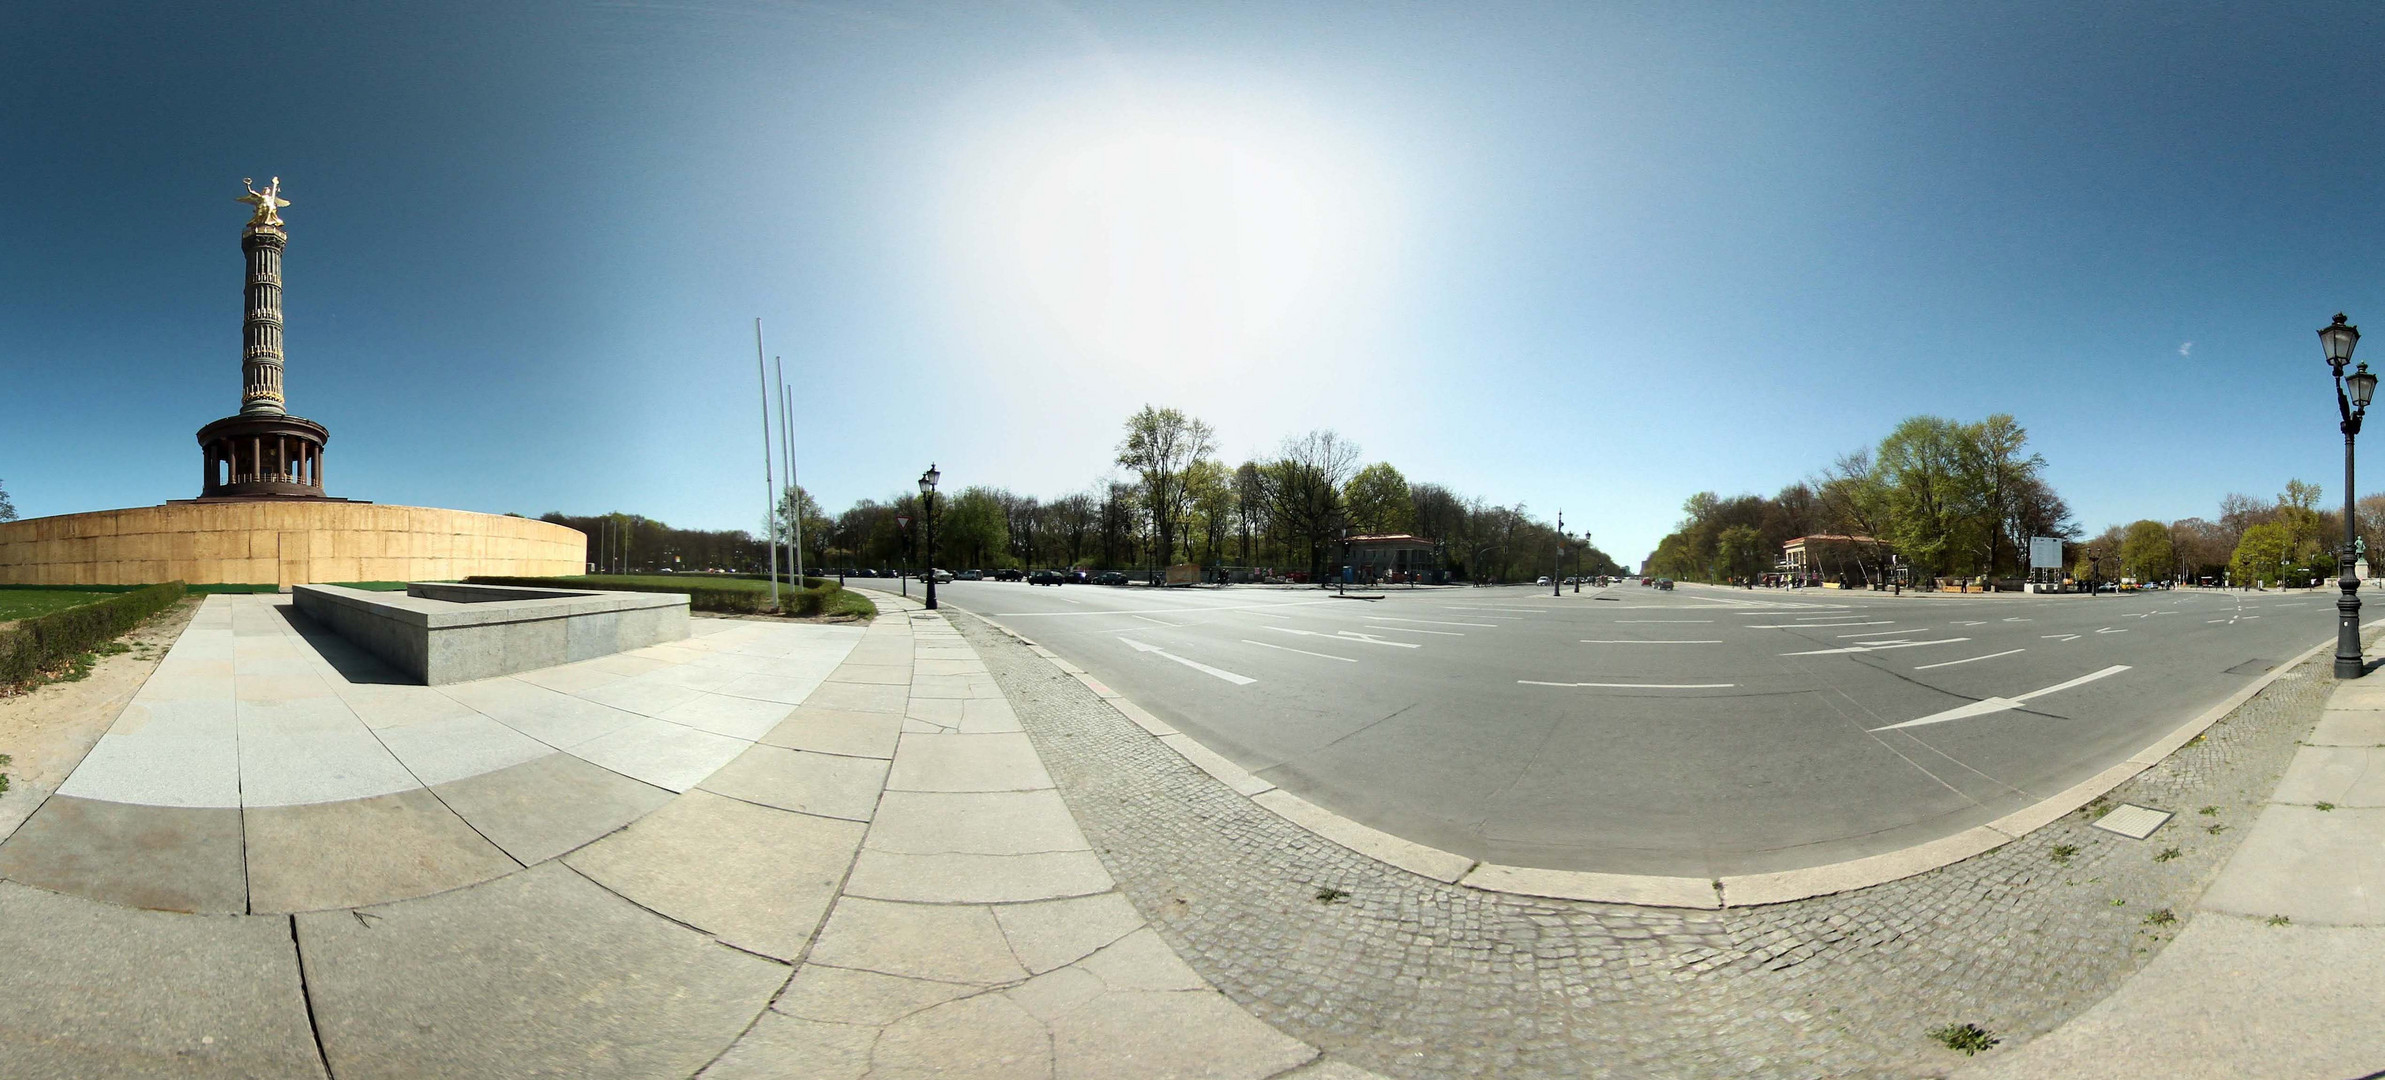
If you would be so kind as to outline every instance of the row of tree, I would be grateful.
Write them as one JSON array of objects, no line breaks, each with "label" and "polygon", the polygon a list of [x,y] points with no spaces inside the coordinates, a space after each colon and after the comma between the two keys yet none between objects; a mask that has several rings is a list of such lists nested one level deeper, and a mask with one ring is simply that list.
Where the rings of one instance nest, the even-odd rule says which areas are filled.
[{"label": "row of tree", "polygon": [[[1553,525],[1534,519],[1522,505],[1498,506],[1433,483],[1412,483],[1389,463],[1364,464],[1357,443],[1324,429],[1285,439],[1273,453],[1230,465],[1219,456],[1212,426],[1173,408],[1145,407],[1127,419],[1112,463],[1120,470],[1087,489],[1046,499],[993,486],[971,486],[937,500],[937,564],[960,568],[1051,567],[1135,570],[1186,562],[1320,575],[1341,564],[1343,536],[1408,533],[1436,543],[1445,569],[1459,577],[1506,581],[1550,572],[1564,543],[1566,573],[1621,573],[1621,567],[1581,537],[1561,538]],[[915,492],[860,502],[829,518],[805,492],[789,489],[781,500],[781,522],[801,521],[806,559],[815,565],[883,567],[919,561],[921,499]]]},{"label": "row of tree", "polygon": [[[2074,547],[2072,573],[2080,579],[2125,577],[2141,581],[2176,580],[2226,582],[2240,585],[2307,584],[2333,577],[2345,530],[2341,511],[2321,507],[2322,487],[2296,479],[2273,500],[2233,493],[2222,498],[2216,518],[2191,517],[2167,523],[2149,520],[2114,526]],[[2385,494],[2371,494],[2356,501],[2352,529],[2366,547],[2365,557],[2372,571],[2385,570]]]},{"label": "row of tree", "polygon": [[1728,499],[1702,491],[1684,503],[1685,518],[1646,561],[1647,573],[1688,580],[1739,581],[1773,571],[1786,541],[1801,536],[1840,535],[1855,553],[1851,566],[1833,568],[1830,575],[1859,583],[1880,580],[1894,557],[1920,578],[2018,576],[2026,567],[2029,537],[2075,537],[2079,531],[2066,504],[2044,479],[2045,459],[2029,450],[2027,432],[2008,414],[1995,414],[1973,424],[1921,415],[1900,422],[1877,446],[1853,451],[1806,480],[1790,484],[1773,496],[1743,495]]}]

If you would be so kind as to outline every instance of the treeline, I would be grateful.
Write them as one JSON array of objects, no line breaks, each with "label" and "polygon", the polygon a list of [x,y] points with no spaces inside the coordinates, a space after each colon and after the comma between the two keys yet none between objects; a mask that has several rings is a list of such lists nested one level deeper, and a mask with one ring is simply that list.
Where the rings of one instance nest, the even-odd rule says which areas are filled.
[{"label": "treeline", "polygon": [[1900,422],[1877,446],[1850,452],[1807,480],[1789,485],[1773,496],[1744,495],[1727,499],[1702,491],[1683,504],[1687,516],[1647,560],[1646,572],[1673,578],[1715,582],[1750,580],[1772,571],[1782,556],[1784,542],[1802,535],[1852,536],[1850,565],[1816,569],[1856,585],[1882,580],[1894,557],[1917,581],[1943,577],[2017,577],[2025,573],[2031,536],[2075,537],[2079,531],[2065,502],[2043,479],[2045,460],[2028,449],[2026,431],[2010,415],[1996,414],[1974,424],[1921,415]]},{"label": "treeline", "polygon": [[586,562],[602,570],[650,571],[666,568],[682,571],[750,571],[765,567],[770,553],[757,535],[739,530],[695,530],[674,528],[662,522],[629,513],[577,516],[553,512],[542,515],[539,520],[574,528],[587,536]]},{"label": "treeline", "polygon": [[[2148,519],[2111,527],[2074,548],[2071,572],[2078,579],[2127,577],[2139,581],[2181,580],[2248,585],[2308,585],[2332,579],[2337,575],[2336,554],[2342,543],[2344,524],[2341,511],[2321,508],[2322,487],[2292,479],[2274,500],[2233,493],[2221,499],[2216,519],[2192,517],[2166,523]],[[2354,532],[2366,545],[2365,558],[2372,571],[2385,570],[2385,493],[2360,497],[2354,508]]]},{"label": "treeline", "polygon": [[[1271,454],[1231,464],[1219,456],[1211,426],[1176,409],[1147,407],[1127,419],[1113,464],[1122,471],[1083,490],[1048,498],[986,485],[940,495],[936,526],[937,564],[948,568],[1057,567],[1130,570],[1186,562],[1321,575],[1342,564],[1342,536],[1410,533],[1438,543],[1444,568],[1457,577],[1490,580],[1528,579],[1556,568],[1560,538],[1554,525],[1534,519],[1523,506],[1498,506],[1433,483],[1413,483],[1389,463],[1363,464],[1359,446],[1329,429],[1288,438]],[[921,499],[915,491],[858,503],[831,518],[804,492],[790,489],[782,499],[781,520],[793,523],[800,512],[808,561],[816,565],[882,567],[917,564]],[[1566,574],[1620,574],[1622,567],[1577,535],[1566,545]]]}]

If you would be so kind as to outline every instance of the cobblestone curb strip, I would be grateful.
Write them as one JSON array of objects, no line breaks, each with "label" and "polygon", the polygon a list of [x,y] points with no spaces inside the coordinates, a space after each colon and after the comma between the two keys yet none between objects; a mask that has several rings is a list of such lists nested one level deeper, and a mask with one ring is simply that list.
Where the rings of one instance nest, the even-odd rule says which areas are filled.
[{"label": "cobblestone curb strip", "polygon": [[[1781,903],[1867,888],[1944,867],[2005,845],[2102,799],[2119,786],[2157,764],[2334,641],[2317,644],[2163,736],[2127,760],[2031,806],[1981,826],[1895,852],[1787,871],[1711,879],[1567,871],[1487,863],[1397,837],[1307,802],[1240,768],[1106,686],[1088,673],[995,620],[972,615],[1068,674],[1190,763],[1269,810],[1323,838],[1401,869],[1475,889],[1550,898],[1661,907],[1714,909]],[[2384,619],[2363,628],[2385,626]]]},{"label": "cobblestone curb strip", "polygon": [[2148,842],[2133,841],[2090,827],[2093,807],[1954,865],[1863,890],[1765,906],[1699,910],[1550,899],[1470,888],[1397,867],[1316,835],[1202,770],[1095,689],[978,620],[955,620],[1006,696],[1102,866],[1169,945],[1213,986],[1282,1032],[1384,1074],[1413,1077],[1939,1077],[1969,1061],[1931,1038],[1931,1030],[1973,1022],[2015,1047],[2100,1000],[2161,950],[2186,911],[2234,849],[2334,686],[2324,657],[2305,662],[2174,754],[2115,789],[2111,797],[2185,812]]}]

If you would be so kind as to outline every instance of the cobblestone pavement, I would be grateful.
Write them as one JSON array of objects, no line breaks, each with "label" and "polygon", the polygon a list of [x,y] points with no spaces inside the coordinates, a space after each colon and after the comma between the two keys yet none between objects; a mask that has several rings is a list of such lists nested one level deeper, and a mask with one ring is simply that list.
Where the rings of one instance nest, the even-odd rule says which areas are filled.
[{"label": "cobblestone pavement", "polygon": [[1929,1037],[1940,1025],[1978,1023],[2012,1045],[2044,1032],[2105,996],[2155,952],[2227,858],[2335,687],[2324,654],[2303,663],[2167,760],[2114,791],[2109,798],[2179,811],[2180,816],[2142,843],[2088,827],[2092,807],[1994,851],[1929,873],[1849,894],[1754,908],[1696,911],[1550,900],[1462,888],[1398,870],[1319,838],[1245,799],[1189,764],[1017,641],[972,617],[955,622],[1004,690],[1089,840],[1125,893],[1199,974],[1282,1031],[1367,1067],[1398,1077],[1931,1077],[1969,1061]]}]

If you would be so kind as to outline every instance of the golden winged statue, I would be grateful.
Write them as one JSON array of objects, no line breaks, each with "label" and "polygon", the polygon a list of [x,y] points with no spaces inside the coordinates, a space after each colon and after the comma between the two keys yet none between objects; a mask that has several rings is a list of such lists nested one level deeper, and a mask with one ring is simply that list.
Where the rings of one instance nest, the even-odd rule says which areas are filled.
[{"label": "golden winged statue", "polygon": [[243,182],[248,194],[237,198],[237,201],[253,205],[256,209],[249,225],[279,225],[283,224],[277,213],[278,208],[292,205],[286,200],[279,198],[279,179],[277,175],[270,180],[267,188],[261,192],[253,187],[253,178],[244,178]]}]

